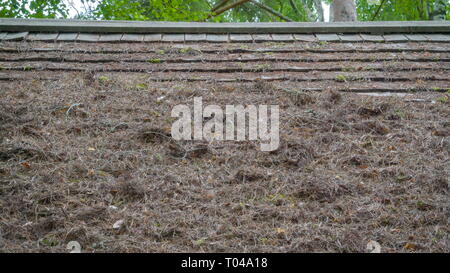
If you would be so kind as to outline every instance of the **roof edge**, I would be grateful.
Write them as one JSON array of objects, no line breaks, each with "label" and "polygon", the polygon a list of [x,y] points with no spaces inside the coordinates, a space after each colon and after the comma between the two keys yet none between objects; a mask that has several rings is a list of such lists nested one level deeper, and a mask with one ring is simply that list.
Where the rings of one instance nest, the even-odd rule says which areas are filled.
[{"label": "roof edge", "polygon": [[450,33],[450,21],[388,21],[366,22],[340,22],[326,23],[322,22],[252,23],[210,23],[188,22],[118,21],[106,21],[51,19],[22,19],[0,18],[0,31],[7,32],[72,32],[95,33],[218,33],[230,33],[261,34],[269,33],[273,34],[280,33],[298,34],[307,33],[375,33],[379,34],[388,33]]}]

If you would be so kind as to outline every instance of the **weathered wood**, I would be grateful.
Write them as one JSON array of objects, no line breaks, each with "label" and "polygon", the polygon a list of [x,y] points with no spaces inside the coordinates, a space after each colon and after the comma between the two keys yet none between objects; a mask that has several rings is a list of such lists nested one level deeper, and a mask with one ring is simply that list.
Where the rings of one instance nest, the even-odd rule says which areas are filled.
[{"label": "weathered wood", "polygon": [[290,42],[295,41],[293,35],[291,34],[272,34],[273,41],[282,42]]},{"label": "weathered wood", "polygon": [[363,41],[362,37],[358,34],[340,34],[339,37],[341,41],[346,42],[361,42]]},{"label": "weathered wood", "polygon": [[253,34],[252,36],[254,41],[257,42],[267,42],[272,41],[272,38],[270,34]]},{"label": "weathered wood", "polygon": [[122,40],[120,41],[131,42],[142,42],[144,38],[144,35],[140,34],[132,34],[126,33],[122,36]]},{"label": "weathered wood", "polygon": [[264,33],[363,33],[450,33],[450,22],[446,21],[413,21],[391,22],[336,22],[330,23],[318,22],[260,23],[218,23],[178,22],[152,22],[130,21],[100,21],[40,19],[18,19],[2,18],[0,21],[0,32],[21,32],[25,31],[34,32],[73,32],[96,33],[243,33],[247,34]]},{"label": "weathered wood", "polygon": [[[437,47],[435,45],[424,47],[415,45],[403,45],[400,47],[387,46],[371,48],[362,48],[353,46],[344,48],[326,48],[304,47],[289,47],[283,48],[270,46],[266,48],[264,45],[259,48],[230,48],[225,51],[229,54],[252,53],[318,53],[325,54],[348,53],[362,53],[366,54],[379,53],[400,53],[404,52],[413,53],[441,53],[446,54],[450,53],[450,47],[443,46]],[[82,54],[88,52],[94,54],[94,53],[109,54],[141,54],[158,53],[156,49],[148,48],[128,48],[127,45],[119,44],[115,47],[110,48],[84,47],[81,45],[77,49],[70,46],[65,47],[60,44],[51,47],[49,46],[44,48],[40,47],[33,47],[27,48],[27,52],[42,53],[49,53],[53,52],[60,53],[80,53]],[[207,54],[224,54],[224,48],[212,48],[200,48],[201,52]],[[4,48],[0,47],[0,53],[19,53],[23,51],[19,48]]]},{"label": "weathered wood", "polygon": [[[85,65],[79,66],[73,66],[73,64],[61,64],[57,66],[51,63],[42,63],[39,65],[28,68],[26,71],[33,71],[37,70],[42,71],[63,71],[70,72],[83,71],[116,72],[139,73],[143,73],[150,72],[154,73],[161,72],[167,73],[171,72],[178,73],[193,73],[197,72],[204,73],[260,73],[264,72],[269,73],[287,72],[306,73],[315,71],[320,72],[347,72],[349,68],[342,66],[330,66],[316,67],[312,66],[306,67],[291,66],[285,67],[263,67],[259,68],[233,67],[213,67],[195,66],[197,67],[186,66],[182,67],[176,66],[171,67],[167,66],[161,66],[160,63],[154,64],[149,64],[145,66],[121,66],[107,67],[94,65],[90,66]],[[421,65],[405,64],[405,67],[399,67],[395,68],[395,72],[416,71],[420,72],[423,71],[442,71],[446,73],[450,71],[450,67],[441,67],[438,69],[434,67],[428,67],[426,65]],[[11,66],[3,66],[3,70],[8,71],[24,71],[24,67],[23,63],[11,63]],[[387,67],[372,65],[367,65],[362,69],[357,71],[362,71],[385,72]]]},{"label": "weathered wood", "polygon": [[7,36],[7,33],[6,32],[2,32],[1,34],[0,32],[0,40]]},{"label": "weathered wood", "polygon": [[[177,63],[181,64],[210,63],[255,63],[262,62],[267,64],[272,63],[281,63],[285,62],[296,63],[332,63],[353,62],[370,63],[410,61],[411,62],[433,63],[440,62],[438,63],[450,62],[450,58],[443,58],[438,55],[424,57],[410,56],[405,55],[400,59],[397,57],[391,57],[387,56],[374,58],[370,56],[366,57],[307,57],[293,58],[295,57],[254,57],[250,54],[248,58],[245,53],[238,56],[240,57],[230,58],[225,58],[213,56],[212,57],[192,58],[177,57],[173,56],[169,58],[158,58],[160,63]],[[124,59],[111,57],[107,55],[91,57],[86,57],[81,60],[79,55],[66,54],[60,57],[48,56],[17,57],[17,54],[11,54],[6,57],[0,57],[0,62],[42,62],[65,63],[148,63],[148,56],[141,58],[132,57]],[[193,49],[188,47],[185,49]]]},{"label": "weathered wood", "polygon": [[123,34],[102,34],[100,37],[99,42],[120,42],[122,38]]},{"label": "weathered wood", "polygon": [[22,40],[26,38],[28,34],[28,32],[20,32],[16,33],[9,33],[2,39],[5,40],[12,40],[10,41]]},{"label": "weathered wood", "polygon": [[317,34],[315,35],[319,41],[334,42],[340,41],[340,39],[338,35],[336,34]]},{"label": "weathered wood", "polygon": [[[175,75],[168,75],[164,72],[157,72],[152,74],[147,80],[156,82],[179,81],[201,82],[210,81],[237,82],[249,82],[258,80],[269,81],[280,81],[318,83],[323,82],[336,82],[336,88],[342,87],[347,88],[351,88],[352,82],[357,84],[379,82],[386,83],[403,82],[407,84],[426,81],[433,82],[433,88],[429,88],[428,91],[439,92],[446,92],[445,84],[448,80],[445,76],[437,77],[429,74],[426,76],[416,76],[412,77],[408,72],[396,73],[393,75],[383,75],[373,76],[373,72],[367,71],[357,76],[352,76],[352,73],[345,73],[325,72],[319,74],[312,72],[306,74],[290,73],[285,73],[282,75],[273,75],[270,73],[256,74],[252,73],[226,74],[221,74],[219,78],[217,74],[187,73],[178,73]],[[56,80],[67,77],[61,73],[56,74],[51,72],[41,71],[33,71],[33,77],[29,77],[29,71],[8,71],[5,73],[0,73],[0,81],[44,80]],[[343,75],[347,78],[345,83],[341,81],[335,76]],[[396,84],[391,87],[392,90],[397,90],[400,85]],[[371,86],[358,86],[358,88],[374,88]],[[121,72],[105,72],[108,73],[123,73]],[[421,85],[419,88],[423,88]]]},{"label": "weathered wood", "polygon": [[98,42],[100,35],[98,34],[84,33],[80,33],[77,38],[77,41],[84,42]]},{"label": "weathered wood", "polygon": [[420,34],[407,34],[405,35],[410,41],[419,42],[423,42],[428,41],[428,37],[427,39],[424,35]]},{"label": "weathered wood", "polygon": [[[402,46],[403,47],[377,48],[356,48],[334,49],[306,48],[287,48],[283,49],[275,48],[269,48],[249,49],[241,48],[227,49],[227,54],[253,53],[317,53],[326,54],[349,53],[362,53],[366,54],[379,53],[400,53],[404,52],[413,53],[441,53],[446,54],[450,53],[450,48],[430,48],[428,47],[418,48]],[[119,48],[115,49],[111,48],[92,48],[88,49],[70,48],[65,49],[59,48],[34,48],[32,47],[27,49],[27,52],[42,53],[49,53],[53,52],[60,53],[80,53],[82,54],[88,52],[94,54],[94,53],[107,54],[144,54],[159,53],[154,49],[135,49]],[[203,49],[200,52],[207,54],[223,54],[225,49],[219,48]],[[0,48],[0,53],[18,53],[23,52],[19,49],[15,48]]]},{"label": "weathered wood", "polygon": [[372,34],[360,34],[360,35],[364,41],[373,42],[383,42],[385,41],[383,37],[384,36]]},{"label": "weathered wood", "polygon": [[207,37],[206,34],[185,34],[185,41],[188,42],[202,42],[206,41]]},{"label": "weathered wood", "polygon": [[162,39],[162,35],[160,34],[146,34],[148,35],[144,35],[144,42],[160,42]]},{"label": "weathered wood", "polygon": [[162,37],[162,41],[165,42],[184,42],[185,38],[185,35],[183,34],[164,34]]},{"label": "weathered wood", "polygon": [[313,42],[317,41],[317,38],[312,34],[294,34],[294,36],[295,40],[300,41],[309,42]]},{"label": "weathered wood", "polygon": [[430,41],[435,42],[450,42],[450,35],[438,34],[424,34]]},{"label": "weathered wood", "polygon": [[54,41],[57,39],[58,35],[58,33],[31,33],[27,36],[27,40],[36,41]]},{"label": "weathered wood", "polygon": [[70,42],[76,41],[77,37],[78,37],[78,33],[60,33],[58,36],[57,41],[61,41]]},{"label": "weathered wood", "polygon": [[208,34],[207,37],[207,42],[228,42],[228,35],[224,34]]},{"label": "weathered wood", "polygon": [[410,40],[404,35],[402,34],[389,34],[387,35],[383,35],[384,38],[386,42],[406,42]]},{"label": "weathered wood", "polygon": [[253,42],[253,39],[251,35],[249,34],[230,34],[230,41],[233,42]]}]

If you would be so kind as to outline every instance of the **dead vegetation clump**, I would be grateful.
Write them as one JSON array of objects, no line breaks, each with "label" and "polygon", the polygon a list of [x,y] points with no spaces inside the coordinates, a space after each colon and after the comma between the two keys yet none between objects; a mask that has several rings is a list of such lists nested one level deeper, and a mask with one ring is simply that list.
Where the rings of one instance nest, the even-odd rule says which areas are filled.
[{"label": "dead vegetation clump", "polygon": [[[131,88],[144,77],[117,73],[112,81],[97,75],[75,73],[57,81],[43,82],[37,90],[31,82],[8,82],[0,96],[0,252],[67,252],[66,243],[77,240],[87,252],[364,252],[369,241],[374,240],[381,244],[383,252],[448,252],[448,236],[449,176],[448,103],[406,102],[404,98],[374,97],[333,91],[303,93],[295,100],[281,90],[281,86],[294,90],[299,87],[297,82],[259,82],[250,84],[230,83],[226,92],[219,92],[218,84],[203,82],[154,82],[152,88]],[[205,104],[223,105],[268,102],[280,106],[281,143],[277,150],[269,153],[259,151],[260,143],[256,141],[175,141],[170,137],[171,110],[175,105],[192,103],[192,95],[201,95]],[[193,90],[183,95],[180,90]]]},{"label": "dead vegetation clump", "polygon": [[338,198],[344,196],[348,196],[355,193],[354,185],[350,183],[346,183],[342,178],[338,177],[334,177],[333,179],[317,174],[317,176],[309,176],[311,175],[300,176],[296,175],[289,188],[292,188],[292,196],[301,200],[311,200],[321,202],[328,202],[332,203]]},{"label": "dead vegetation clump", "polygon": [[245,84],[241,87],[243,92],[247,92],[265,94],[273,94],[277,89],[274,85],[269,82],[267,82],[262,80],[258,80],[254,83],[249,84]]},{"label": "dead vegetation clump", "polygon": [[0,145],[0,161],[7,161],[11,159],[14,159],[18,161],[22,160],[37,159],[39,158],[44,159],[46,158],[46,154],[43,152],[34,148],[29,147],[25,147],[6,145]]},{"label": "dead vegetation clump", "polygon": [[210,149],[208,145],[208,144],[205,143],[185,144],[182,142],[172,142],[168,145],[167,154],[169,155],[173,158],[184,159],[191,159],[200,158],[210,153]]},{"label": "dead vegetation clump", "polygon": [[342,96],[340,93],[333,90],[328,90],[323,94],[324,102],[328,102],[332,104],[337,104],[342,101]]},{"label": "dead vegetation clump", "polygon": [[302,106],[316,103],[316,98],[312,95],[305,92],[295,91],[289,91],[288,93],[292,103],[296,106]]},{"label": "dead vegetation clump", "polygon": [[390,131],[388,127],[381,121],[377,120],[370,120],[368,121],[358,122],[355,124],[353,124],[353,128],[356,130],[361,131],[367,133],[377,134],[381,135],[385,135],[389,133]]},{"label": "dead vegetation clump", "polygon": [[281,163],[288,167],[298,168],[305,167],[313,161],[315,157],[315,151],[311,144],[301,140],[293,139],[295,140],[288,140],[282,141],[279,148],[275,151],[271,153],[270,159],[272,164],[277,164]]},{"label": "dead vegetation clump", "polygon": [[109,192],[113,197],[125,199],[129,201],[136,201],[141,199],[145,197],[146,189],[139,180],[133,178],[130,173],[124,172],[109,186]]},{"label": "dead vegetation clump", "polygon": [[234,181],[238,183],[254,182],[258,180],[263,179],[266,177],[262,171],[257,169],[247,170],[242,169],[237,171],[234,177]]},{"label": "dead vegetation clump", "polygon": [[357,113],[362,116],[368,118],[366,117],[376,116],[380,115],[388,110],[389,106],[389,104],[383,103],[379,105],[377,105],[374,107],[369,108],[367,107],[362,107],[358,108]]},{"label": "dead vegetation clump", "polygon": [[170,141],[172,140],[170,132],[168,132],[162,129],[158,128],[144,128],[139,131],[138,136],[139,139],[146,143],[160,143]]}]

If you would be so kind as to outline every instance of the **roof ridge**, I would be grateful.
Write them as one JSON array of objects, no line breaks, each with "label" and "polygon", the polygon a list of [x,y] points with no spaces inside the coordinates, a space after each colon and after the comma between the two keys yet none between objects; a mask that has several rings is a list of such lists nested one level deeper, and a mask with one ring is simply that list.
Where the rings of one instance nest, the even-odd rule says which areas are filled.
[{"label": "roof ridge", "polygon": [[213,23],[191,22],[117,21],[100,21],[64,19],[20,19],[0,18],[0,31],[13,32],[72,32],[95,33],[189,33],[193,34],[198,33],[213,33],[222,34],[226,33],[239,34],[265,34],[269,33],[274,34],[300,34],[355,33],[376,33],[380,34],[397,33],[450,33],[450,21],[388,21],[366,22],[334,22],[330,23],[318,22],[296,22],[252,23]]}]

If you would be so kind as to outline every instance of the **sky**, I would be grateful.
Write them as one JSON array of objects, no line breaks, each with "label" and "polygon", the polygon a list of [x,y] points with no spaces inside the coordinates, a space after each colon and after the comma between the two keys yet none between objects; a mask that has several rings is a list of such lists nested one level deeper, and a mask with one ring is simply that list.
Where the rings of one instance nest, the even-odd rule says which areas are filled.
[{"label": "sky", "polygon": [[[83,9],[83,6],[81,2],[81,0],[64,0],[69,7],[70,7],[69,11],[69,15],[72,19],[73,18],[77,15],[77,9],[80,13]],[[322,5],[324,9],[324,17],[326,22],[330,21],[329,20],[330,8],[330,6],[324,3],[322,3]]]}]

